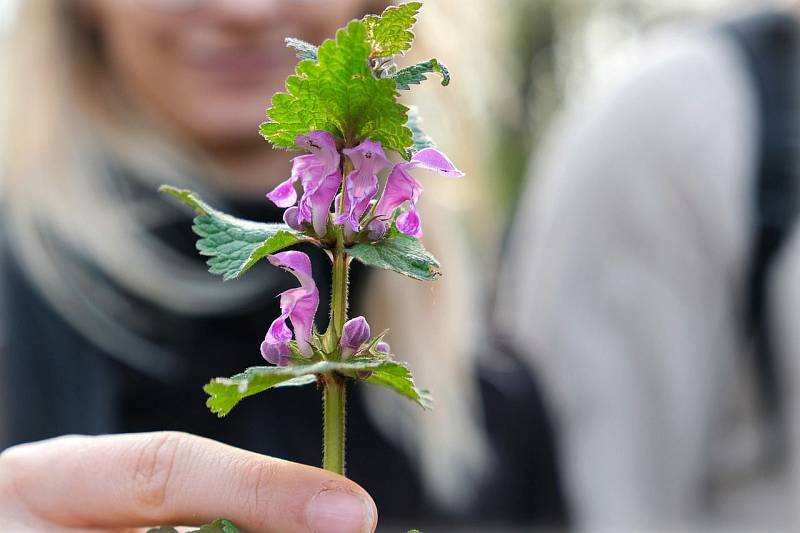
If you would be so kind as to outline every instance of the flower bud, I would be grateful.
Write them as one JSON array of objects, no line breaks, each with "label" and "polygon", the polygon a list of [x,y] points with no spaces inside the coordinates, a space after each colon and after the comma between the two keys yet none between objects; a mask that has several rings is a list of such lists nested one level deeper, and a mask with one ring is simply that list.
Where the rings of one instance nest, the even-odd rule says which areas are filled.
[{"label": "flower bud", "polygon": [[303,231],[304,229],[299,221],[299,208],[295,206],[286,209],[283,215],[283,219],[286,224],[292,229],[296,231]]},{"label": "flower bud", "polygon": [[370,328],[366,320],[363,316],[359,316],[347,321],[344,325],[341,341],[342,353],[342,357],[345,359],[353,355],[370,337]]},{"label": "flower bud", "polygon": [[375,347],[376,351],[387,354],[391,353],[391,350],[389,344],[383,341],[377,343]]},{"label": "flower bud", "polygon": [[373,219],[367,226],[367,238],[371,241],[377,241],[382,239],[386,234],[388,230],[388,224],[384,221],[377,219]]}]

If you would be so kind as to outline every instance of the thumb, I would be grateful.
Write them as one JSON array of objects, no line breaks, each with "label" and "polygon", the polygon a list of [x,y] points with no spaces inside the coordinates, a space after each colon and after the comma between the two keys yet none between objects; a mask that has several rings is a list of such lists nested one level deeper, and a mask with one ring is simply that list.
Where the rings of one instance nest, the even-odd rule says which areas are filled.
[{"label": "thumb", "polygon": [[343,477],[320,469],[263,456],[192,435],[172,432],[90,437],[64,437],[10,448],[0,455],[0,500],[11,498],[41,521],[71,528],[128,528],[167,524],[198,525],[221,517],[228,518],[244,531],[263,532],[363,533],[375,531],[377,510],[370,496],[359,486]]}]

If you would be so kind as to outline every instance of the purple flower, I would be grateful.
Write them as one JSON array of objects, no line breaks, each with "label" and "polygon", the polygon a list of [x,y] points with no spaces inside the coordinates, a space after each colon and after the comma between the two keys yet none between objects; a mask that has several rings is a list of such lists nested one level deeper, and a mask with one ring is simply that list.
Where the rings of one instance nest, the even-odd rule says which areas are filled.
[{"label": "purple flower", "polygon": [[346,359],[353,355],[370,337],[370,328],[366,320],[363,316],[359,316],[345,322],[340,343],[342,350],[342,357]]},{"label": "purple flower", "polygon": [[391,353],[390,345],[384,341],[381,341],[376,344],[375,350],[379,352],[387,354]]},{"label": "purple flower", "polygon": [[344,204],[344,211],[337,214],[335,221],[338,225],[347,222],[354,231],[360,231],[360,219],[370,206],[370,202],[378,191],[378,181],[377,174],[382,170],[389,167],[391,163],[386,156],[379,142],[367,139],[357,146],[343,151],[352,161],[354,168],[345,178]]},{"label": "purple flower", "polygon": [[397,208],[408,202],[408,208],[396,218],[396,222],[398,229],[405,234],[419,237],[422,235],[420,218],[416,209],[416,205],[423,190],[422,184],[408,173],[415,168],[421,168],[434,171],[449,177],[460,177],[464,175],[442,152],[433,148],[426,148],[418,152],[407,162],[401,162],[394,167],[388,178],[383,194],[376,207],[375,214],[384,219],[389,219]]},{"label": "purple flower", "polygon": [[[282,366],[287,365],[291,354],[288,343],[294,337],[302,354],[307,357],[313,355],[310,344],[314,318],[319,302],[319,293],[312,276],[311,263],[309,258],[305,253],[297,251],[287,251],[268,256],[269,263],[287,270],[297,278],[302,286],[282,292],[280,296],[281,315],[272,322],[261,345],[261,353],[268,362]],[[287,319],[291,322],[294,332],[285,324]]]},{"label": "purple flower", "polygon": [[295,184],[299,179],[304,191],[299,201],[297,215],[290,220],[297,220],[298,227],[310,222],[318,236],[324,236],[327,231],[327,221],[331,205],[342,181],[339,166],[340,158],[333,135],[324,131],[315,131],[308,134],[298,136],[294,142],[299,146],[306,149],[311,153],[295,157],[292,161],[292,175],[266,196],[279,207],[287,208],[295,205],[298,201]]}]

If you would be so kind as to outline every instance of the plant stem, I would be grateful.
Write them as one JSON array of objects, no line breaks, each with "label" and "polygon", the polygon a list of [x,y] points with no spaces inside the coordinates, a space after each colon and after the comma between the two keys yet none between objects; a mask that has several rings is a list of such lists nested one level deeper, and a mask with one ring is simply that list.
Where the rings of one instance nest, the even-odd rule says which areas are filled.
[{"label": "plant stem", "polygon": [[[334,373],[325,374],[323,398],[323,468],[344,475],[345,465],[345,422],[346,382]],[[330,323],[326,336],[335,340],[334,358],[339,360],[341,352],[339,346],[344,324],[347,318],[349,258],[344,251],[342,228],[337,228],[337,241],[333,256],[333,267]]]},{"label": "plant stem", "polygon": [[323,456],[323,468],[341,475],[345,475],[345,421],[346,383],[332,374],[326,375],[323,397],[324,403],[324,433]]}]

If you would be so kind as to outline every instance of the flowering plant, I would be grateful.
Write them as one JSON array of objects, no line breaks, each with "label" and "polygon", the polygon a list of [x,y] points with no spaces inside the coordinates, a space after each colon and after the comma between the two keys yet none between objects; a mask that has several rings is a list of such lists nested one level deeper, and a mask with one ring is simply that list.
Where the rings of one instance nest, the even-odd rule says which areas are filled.
[{"label": "flowering plant", "polygon": [[[296,50],[300,63],[286,82],[286,91],[275,94],[260,133],[276,148],[304,152],[293,159],[290,176],[266,195],[269,200],[284,210],[282,225],[241,220],[216,210],[191,191],[164,186],[160,189],[195,209],[194,228],[200,253],[209,257],[210,272],[232,281],[263,259],[295,276],[299,285],[280,294],[280,312],[267,329],[259,351],[270,366],[254,366],[230,378],[214,378],[205,387],[208,408],[222,418],[243,399],[272,388],[316,384],[324,391],[323,468],[345,474],[345,401],[347,382],[363,382],[392,389],[427,409],[431,407],[431,394],[417,387],[407,366],[394,358],[384,332],[374,335],[365,317],[348,318],[348,271],[353,259],[370,266],[391,270],[421,281],[433,281],[439,274],[439,264],[419,240],[423,233],[421,218],[416,208],[424,187],[410,172],[418,168],[457,178],[463,175],[420,129],[417,112],[397,102],[400,93],[425,80],[428,73],[439,73],[445,86],[451,81],[447,68],[436,59],[398,70],[393,59],[410,49],[413,38],[412,28],[422,4],[411,2],[387,8],[381,16],[371,15],[352,21],[319,47],[296,39],[288,38],[285,43]],[[323,249],[332,262],[332,288],[329,326],[325,332],[318,332],[313,324],[321,296],[313,277],[311,260],[304,252],[285,249],[306,242]],[[382,186],[378,175],[387,169],[389,174]],[[400,154],[401,161],[393,164],[390,153]]]}]

